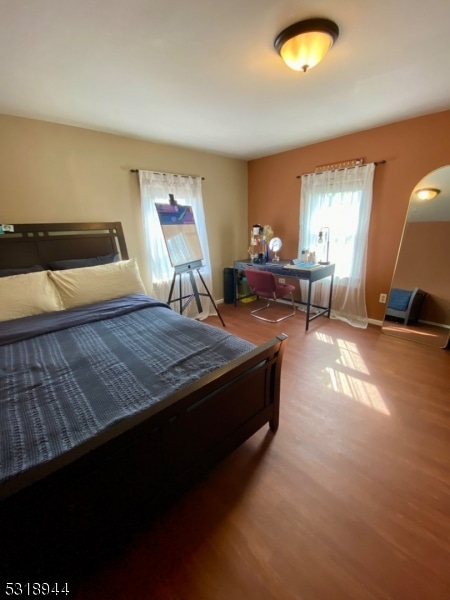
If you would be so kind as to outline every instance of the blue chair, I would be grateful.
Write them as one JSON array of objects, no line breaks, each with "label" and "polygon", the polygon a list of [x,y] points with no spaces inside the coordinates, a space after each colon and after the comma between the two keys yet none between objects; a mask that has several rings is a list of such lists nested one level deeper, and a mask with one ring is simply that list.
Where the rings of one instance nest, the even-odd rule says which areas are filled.
[{"label": "blue chair", "polygon": [[419,318],[421,310],[427,294],[426,292],[417,287],[412,290],[405,290],[396,288],[392,288],[389,297],[386,313],[386,317],[390,317],[402,321],[406,325],[410,322],[416,322]]}]

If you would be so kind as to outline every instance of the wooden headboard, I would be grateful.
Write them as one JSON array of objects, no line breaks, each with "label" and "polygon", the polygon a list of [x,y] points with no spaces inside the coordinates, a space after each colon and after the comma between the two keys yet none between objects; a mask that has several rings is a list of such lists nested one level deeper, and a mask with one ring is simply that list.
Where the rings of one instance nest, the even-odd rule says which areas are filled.
[{"label": "wooden headboard", "polygon": [[12,225],[13,231],[0,234],[0,268],[16,268],[40,265],[46,268],[49,262],[57,260],[66,260],[80,258],[89,258],[119,252],[121,259],[129,259],[121,222],[100,222],[98,223],[58,223],[16,224]]}]

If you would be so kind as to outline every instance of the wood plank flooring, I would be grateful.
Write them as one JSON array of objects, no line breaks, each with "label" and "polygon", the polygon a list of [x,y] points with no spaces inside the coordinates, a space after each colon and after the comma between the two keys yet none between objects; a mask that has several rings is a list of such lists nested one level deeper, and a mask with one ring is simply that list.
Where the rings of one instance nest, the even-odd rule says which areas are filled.
[{"label": "wood plank flooring", "polygon": [[[83,583],[75,596],[80,599],[243,600],[450,600],[450,351],[438,350],[381,334],[377,326],[362,330],[322,317],[314,321],[306,334],[303,313],[276,325],[261,322],[248,315],[254,304],[237,306],[219,305],[228,330],[258,345],[281,331],[289,335],[284,356],[280,428],[275,436],[265,427],[173,503],[161,516],[137,534],[122,553]],[[207,321],[221,327],[217,316]]]},{"label": "wood plank flooring", "polygon": [[419,322],[407,325],[397,322],[385,320],[383,326],[383,333],[390,335],[433,346],[437,348],[446,348],[449,342],[450,330],[445,327],[432,324]]}]

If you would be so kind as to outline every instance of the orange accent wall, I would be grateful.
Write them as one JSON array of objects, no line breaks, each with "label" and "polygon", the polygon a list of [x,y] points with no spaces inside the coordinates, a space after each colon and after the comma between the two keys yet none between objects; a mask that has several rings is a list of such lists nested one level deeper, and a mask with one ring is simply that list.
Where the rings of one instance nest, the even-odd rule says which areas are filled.
[{"label": "orange accent wall", "polygon": [[411,193],[418,181],[431,171],[450,163],[450,110],[442,112],[390,124],[250,161],[248,168],[248,187],[249,191],[248,214],[248,232],[252,223],[271,224],[275,235],[283,239],[283,247],[280,253],[280,258],[291,258],[297,256],[298,244],[300,183],[297,176],[304,173],[313,172],[316,166],[361,157],[367,162],[386,160],[385,164],[376,167],[369,239],[366,288],[366,299],[369,318],[382,321],[385,305],[379,303],[379,294],[389,292]]}]

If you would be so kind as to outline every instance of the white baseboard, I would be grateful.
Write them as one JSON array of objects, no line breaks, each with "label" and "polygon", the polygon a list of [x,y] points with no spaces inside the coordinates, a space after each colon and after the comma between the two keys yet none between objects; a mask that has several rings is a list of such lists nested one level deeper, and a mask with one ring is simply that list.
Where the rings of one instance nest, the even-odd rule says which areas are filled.
[{"label": "white baseboard", "polygon": [[381,327],[382,327],[383,323],[383,321],[372,319],[369,318],[368,321],[369,324],[375,325]]},{"label": "white baseboard", "polygon": [[[424,324],[436,326],[447,329],[450,329],[450,325],[443,324],[439,323],[422,320],[417,321]],[[385,321],[380,321],[372,319],[368,319],[369,323],[376,325],[382,326],[384,322]]]},{"label": "white baseboard", "polygon": [[441,323],[433,322],[422,320],[419,319],[419,323],[422,323],[430,325],[436,326],[447,329],[450,329],[450,325],[443,324]]}]

